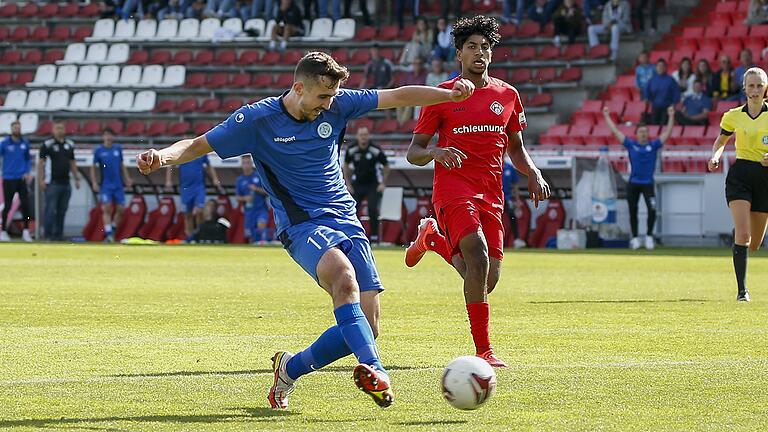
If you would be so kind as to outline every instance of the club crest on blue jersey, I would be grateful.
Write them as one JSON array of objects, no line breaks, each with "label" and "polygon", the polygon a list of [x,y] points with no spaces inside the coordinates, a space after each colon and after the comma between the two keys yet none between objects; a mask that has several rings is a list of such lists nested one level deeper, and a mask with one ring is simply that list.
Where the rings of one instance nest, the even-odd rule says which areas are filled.
[{"label": "club crest on blue jersey", "polygon": [[318,135],[322,138],[327,138],[332,134],[333,130],[332,126],[327,122],[322,122],[322,123],[318,125],[317,130]]}]

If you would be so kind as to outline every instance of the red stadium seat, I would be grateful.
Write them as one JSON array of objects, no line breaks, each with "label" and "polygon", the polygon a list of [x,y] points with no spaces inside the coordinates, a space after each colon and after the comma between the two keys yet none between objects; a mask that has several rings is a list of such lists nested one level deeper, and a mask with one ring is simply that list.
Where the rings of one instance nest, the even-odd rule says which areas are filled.
[{"label": "red stadium seat", "polygon": [[59,42],[67,41],[70,37],[70,27],[65,25],[61,25],[54,27],[49,36],[49,40]]},{"label": "red stadium seat", "polygon": [[558,229],[562,228],[565,220],[565,209],[560,199],[554,198],[550,198],[547,204],[545,211],[536,218],[536,228],[529,238],[528,247],[541,248],[545,247],[552,238],[556,238]]},{"label": "red stadium seat", "polygon": [[146,124],[144,120],[130,120],[127,124],[123,134],[127,136],[135,136],[144,135],[145,131]]},{"label": "red stadium seat", "polygon": [[175,220],[171,226],[167,229],[166,236],[167,240],[183,240],[186,238],[185,229],[185,220],[183,212],[178,212],[176,216]]},{"label": "red stadium seat", "polygon": [[8,18],[15,17],[18,13],[18,5],[15,3],[8,3],[0,7],[0,18]]},{"label": "red stadium seat", "polygon": [[187,75],[186,80],[185,86],[192,88],[201,88],[205,86],[205,80],[206,78],[204,73],[193,73]]},{"label": "red stadium seat", "polygon": [[181,122],[176,122],[170,125],[167,133],[171,136],[178,137],[186,135],[191,129],[190,123],[183,121]]},{"label": "red stadium seat", "polygon": [[294,77],[293,73],[282,73],[278,75],[275,81],[274,86],[281,89],[287,89],[292,86],[294,81]]},{"label": "red stadium seat", "polygon": [[13,81],[13,86],[22,86],[34,80],[34,72],[30,71],[23,71],[21,72],[17,72],[15,77]]},{"label": "red stadium seat", "polygon": [[182,114],[187,113],[191,113],[196,111],[198,107],[198,103],[196,97],[190,97],[182,99],[180,102],[179,100],[174,112]]},{"label": "red stadium seat", "polygon": [[529,100],[528,105],[532,107],[548,106],[552,105],[553,98],[552,94],[548,93],[537,93]]},{"label": "red stadium seat", "polygon": [[273,79],[272,75],[263,72],[257,74],[251,83],[253,87],[258,88],[267,88],[271,87]]},{"label": "red stadium seat", "polygon": [[0,40],[5,40],[7,39],[9,34],[10,34],[10,30],[9,28],[4,26],[0,26]]},{"label": "red stadium seat", "polygon": [[50,37],[50,29],[46,26],[36,26],[33,30],[31,35],[30,40],[38,42],[47,41]]},{"label": "red stadium seat", "polygon": [[250,73],[237,73],[232,76],[230,81],[229,86],[235,88],[246,88],[250,87],[251,82],[251,78],[252,78]]},{"label": "red stadium seat", "polygon": [[556,81],[556,76],[557,72],[555,68],[539,68],[534,78],[534,82],[539,85],[548,83]]},{"label": "red stadium seat", "polygon": [[173,197],[161,197],[158,203],[158,207],[149,213],[146,223],[143,224],[139,232],[139,237],[158,241],[165,241],[167,232],[173,223],[173,221],[176,211],[175,203]]},{"label": "red stadium seat", "polygon": [[12,42],[21,42],[29,39],[30,35],[30,31],[28,27],[24,26],[16,26],[7,39]]},{"label": "red stadium seat", "polygon": [[114,120],[109,120],[107,121],[105,126],[113,130],[116,135],[120,135],[122,134],[124,130],[124,126],[122,121],[117,119],[112,119]]},{"label": "red stadium seat", "polygon": [[346,48],[337,48],[339,49],[335,49],[331,52],[331,56],[340,64],[345,64],[348,62],[349,56],[349,50]]},{"label": "red stadium seat", "polygon": [[533,60],[536,56],[536,48],[533,46],[523,46],[518,48],[515,54],[515,61],[526,61]]},{"label": "red stadium seat", "polygon": [[6,50],[3,54],[0,60],[0,64],[10,65],[14,65],[20,63],[23,54],[19,51],[13,50]]},{"label": "red stadium seat", "polygon": [[567,46],[563,54],[563,59],[570,61],[586,57],[586,52],[585,45],[581,44],[573,44]]},{"label": "red stadium seat", "polygon": [[686,159],[679,157],[662,156],[662,172],[669,173],[682,173],[686,171],[685,166]]},{"label": "red stadium seat", "polygon": [[31,64],[33,65],[42,63],[42,52],[38,49],[29,49],[24,55],[22,62],[24,64]]},{"label": "red stadium seat", "polygon": [[643,102],[630,102],[626,104],[623,116],[623,121],[628,122],[638,123],[642,121],[643,114],[646,112],[646,104]]},{"label": "red stadium seat", "polygon": [[357,41],[371,41],[375,39],[376,35],[376,28],[371,26],[361,27],[356,29],[356,32],[354,38]]},{"label": "red stadium seat", "polygon": [[55,3],[47,3],[40,8],[37,15],[41,18],[50,18],[56,16],[59,12],[59,5]]},{"label": "red stadium seat", "polygon": [[697,146],[700,141],[704,138],[706,126],[685,126],[683,133],[679,140],[679,145],[693,146]]},{"label": "red stadium seat", "polygon": [[194,58],[191,63],[192,65],[201,66],[207,66],[212,64],[214,59],[213,51],[204,49],[199,51],[195,54]]},{"label": "red stadium seat", "polygon": [[303,56],[303,52],[299,50],[288,50],[283,54],[281,62],[288,65],[295,65],[300,61]]},{"label": "red stadium seat", "polygon": [[199,136],[204,134],[213,128],[217,124],[210,121],[199,121],[194,123],[193,128],[195,135]]},{"label": "red stadium seat", "polygon": [[243,66],[253,66],[259,64],[262,55],[262,51],[257,49],[250,49],[242,52],[237,62],[238,65]]},{"label": "red stadium seat", "polygon": [[189,65],[192,61],[193,55],[190,50],[183,49],[177,51],[173,56],[172,61],[171,59],[171,64],[178,65]]},{"label": "red stadium seat", "polygon": [[561,145],[563,137],[567,137],[568,133],[569,125],[554,125],[549,127],[549,129],[544,134],[539,137],[540,144],[549,145]]},{"label": "red stadium seat", "polygon": [[[127,62],[127,64],[143,65],[149,63],[149,52],[142,50],[136,50],[131,52],[130,56]],[[167,63],[167,60],[163,63],[163,64]]]},{"label": "red stadium seat", "polygon": [[229,81],[229,74],[225,72],[216,72],[207,75],[207,78],[205,83],[205,87],[212,89],[216,89],[226,87]]},{"label": "red stadium seat", "polygon": [[653,63],[659,62],[657,61],[662,59],[668,62],[671,56],[671,52],[666,50],[655,50],[651,52],[650,57],[650,62]]},{"label": "red stadium seat", "polygon": [[276,51],[271,51],[264,53],[264,54],[261,60],[261,64],[275,65],[280,63],[280,53]]},{"label": "red stadium seat", "polygon": [[361,127],[366,127],[370,131],[372,131],[374,127],[374,121],[368,118],[361,118],[349,123],[347,129],[347,135],[351,135],[356,134],[357,130]]},{"label": "red stadium seat", "polygon": [[379,31],[377,39],[380,41],[388,41],[397,40],[399,37],[399,28],[395,25],[390,25],[386,26],[382,26]]},{"label": "red stadium seat", "polygon": [[36,4],[32,3],[28,3],[26,4],[20,8],[18,15],[24,18],[29,18],[33,17],[38,14],[39,10],[39,8]]},{"label": "red stadium seat", "polygon": [[235,50],[229,49],[222,49],[217,51],[214,62],[215,65],[231,65],[236,63],[237,59],[237,54]]},{"label": "red stadium seat", "polygon": [[51,134],[52,133],[53,125],[53,121],[49,120],[45,120],[45,121],[40,122],[37,130],[34,134],[41,136],[46,136]]},{"label": "red stadium seat", "polygon": [[582,70],[577,67],[569,67],[561,70],[560,74],[557,78],[558,81],[565,82],[579,82],[582,78]]},{"label": "red stadium seat", "polygon": [[498,47],[494,48],[492,57],[494,63],[502,63],[512,61],[514,57],[514,52],[512,47],[504,46],[502,47]]},{"label": "red stadium seat", "polygon": [[392,119],[383,119],[377,121],[375,128],[375,133],[382,134],[390,134],[398,132],[398,125],[396,120]]},{"label": "red stadium seat", "polygon": [[362,72],[352,72],[349,77],[347,81],[346,86],[350,88],[360,88],[361,84],[362,84],[363,74]]},{"label": "red stadium seat", "polygon": [[143,223],[146,213],[146,203],[142,195],[135,193],[126,207],[120,224],[115,234],[115,239],[120,240],[124,238],[133,237],[137,235],[139,229]]},{"label": "red stadium seat", "polygon": [[92,26],[80,26],[75,29],[71,36],[73,41],[80,42],[84,41],[86,37],[91,36],[92,32]]},{"label": "red stadium seat", "polygon": [[517,36],[521,38],[530,38],[534,37],[538,35],[540,31],[540,24],[533,22],[526,22],[521,25],[518,28]]},{"label": "red stadium seat", "polygon": [[399,59],[394,49],[390,48],[380,48],[379,51],[379,55],[383,58],[391,61],[396,63]]},{"label": "red stadium seat", "polygon": [[[161,50],[153,50],[149,58],[149,63],[152,64],[167,65],[172,63],[171,61],[172,55],[170,50],[159,49]],[[129,60],[129,64],[133,58],[133,55],[142,51],[139,50],[131,54],[131,60]],[[137,62],[133,64],[140,64],[148,62],[145,58],[144,62]]]},{"label": "red stadium seat", "polygon": [[369,50],[365,48],[357,48],[354,52],[349,59],[349,64],[354,65],[364,65],[368,63],[371,58]]},{"label": "red stadium seat", "polygon": [[7,86],[12,80],[12,73],[9,71],[0,71],[0,86]]},{"label": "red stadium seat", "polygon": [[78,4],[74,3],[65,3],[67,4],[61,5],[57,13],[57,16],[63,18],[70,18],[75,16],[79,13],[79,8]]},{"label": "red stadium seat", "polygon": [[610,54],[610,47],[606,44],[599,44],[589,49],[588,57],[592,59],[608,57]]},{"label": "red stadium seat", "polygon": [[547,45],[542,48],[539,53],[537,57],[541,60],[554,60],[559,58],[561,54],[560,52],[560,48],[556,46],[551,45]]},{"label": "red stadium seat", "polygon": [[239,98],[230,98],[224,100],[222,104],[222,110],[225,112],[230,113],[235,111],[243,106],[243,101]]},{"label": "red stadium seat", "polygon": [[103,131],[100,121],[96,120],[86,120],[83,124],[80,131],[82,135],[93,136],[100,135]]},{"label": "red stadium seat", "polygon": [[567,136],[563,140],[563,144],[575,144],[582,145],[589,139],[592,128],[592,124],[586,125],[581,125],[577,124],[570,126]]},{"label": "red stadium seat", "polygon": [[146,135],[151,137],[155,137],[167,134],[168,124],[165,120],[159,120],[153,122],[146,131]]},{"label": "red stadium seat", "polygon": [[97,3],[93,2],[82,7],[79,11],[79,15],[83,17],[95,17],[99,15],[99,8]]},{"label": "red stadium seat", "polygon": [[80,121],[75,119],[65,120],[65,130],[67,134],[72,135],[79,135],[80,129]]},{"label": "red stadium seat", "polygon": [[530,69],[515,69],[510,77],[511,84],[524,84],[530,82],[532,79],[532,75]]},{"label": "red stadium seat", "polygon": [[220,109],[221,105],[221,101],[216,98],[210,98],[212,99],[207,99],[202,102],[198,108],[197,112],[204,113],[211,113],[216,112]]},{"label": "red stadium seat", "polygon": [[513,24],[504,24],[500,26],[499,31],[502,40],[509,39],[515,36],[517,32],[517,27]]},{"label": "red stadium seat", "polygon": [[704,27],[695,27],[691,26],[693,27],[688,27],[684,28],[683,33],[683,39],[699,39],[703,38],[704,32]]}]

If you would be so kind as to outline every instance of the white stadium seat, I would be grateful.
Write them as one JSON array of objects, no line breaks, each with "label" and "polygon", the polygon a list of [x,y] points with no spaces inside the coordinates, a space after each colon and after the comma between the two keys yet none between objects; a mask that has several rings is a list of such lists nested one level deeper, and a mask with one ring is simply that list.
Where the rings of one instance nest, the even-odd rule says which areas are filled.
[{"label": "white stadium seat", "polygon": [[86,38],[86,41],[102,41],[107,40],[113,36],[115,29],[115,21],[110,18],[103,18],[105,19],[100,19],[95,23],[93,32],[92,36]]},{"label": "white stadium seat", "polygon": [[163,81],[159,87],[173,87],[182,86],[185,81],[185,76],[186,70],[185,66],[181,65],[173,65],[166,68]]},{"label": "white stadium seat", "polygon": [[156,101],[156,92],[151,90],[144,90],[137,93],[134,99],[134,103],[130,110],[135,112],[150,111],[154,109]]},{"label": "white stadium seat", "polygon": [[71,96],[67,110],[72,111],[88,111],[89,109],[91,94],[87,91],[78,92]]},{"label": "white stadium seat", "polygon": [[36,132],[38,128],[39,121],[39,117],[37,113],[24,113],[18,116],[18,121],[20,122],[21,130],[21,134],[26,135],[32,134]]},{"label": "white stadium seat", "polygon": [[11,123],[15,122],[17,118],[16,113],[0,113],[0,134],[4,135],[6,134],[10,134],[11,130]]},{"label": "white stadium seat", "polygon": [[136,30],[131,40],[136,41],[144,41],[151,40],[154,38],[157,31],[158,25],[157,21],[153,19],[143,19],[138,22]]},{"label": "white stadium seat", "polygon": [[169,40],[174,39],[177,35],[179,23],[179,20],[173,19],[165,19],[159,22],[158,28],[153,40]]},{"label": "white stadium seat", "polygon": [[85,61],[87,48],[85,44],[81,43],[74,43],[67,46],[64,57],[62,60],[57,61],[57,64],[77,64]]},{"label": "white stadium seat", "polygon": [[[255,30],[259,36],[263,36],[265,32],[265,28],[266,24],[263,18],[252,18],[247,20],[243,26],[244,31],[251,29]],[[245,36],[244,39],[250,39],[250,36]]]},{"label": "white stadium seat", "polygon": [[122,90],[115,93],[112,102],[111,107],[108,109],[111,111],[129,111],[132,109],[134,102],[134,92],[126,90]]},{"label": "white stadium seat", "polygon": [[350,18],[343,18],[336,21],[334,25],[332,36],[328,40],[338,41],[349,40],[353,39],[356,29],[355,19]]},{"label": "white stadium seat", "polygon": [[42,65],[38,67],[33,81],[25,85],[28,87],[33,87],[48,86],[52,85],[55,81],[57,70],[57,66],[48,64],[46,65]]},{"label": "white stadium seat", "polygon": [[75,85],[79,87],[91,87],[95,85],[98,79],[99,67],[95,65],[84,65],[79,68],[77,79]]},{"label": "white stadium seat", "polygon": [[69,103],[70,95],[69,91],[63,89],[54,90],[49,93],[47,105],[44,111],[57,111],[66,109]]},{"label": "white stadium seat", "polygon": [[23,109],[26,111],[31,111],[44,110],[47,105],[48,97],[48,90],[37,89],[29,92],[27,98],[26,103]]},{"label": "white stadium seat", "polygon": [[228,18],[222,23],[222,27],[232,32],[237,36],[243,31],[243,24],[241,18]]},{"label": "white stadium seat", "polygon": [[304,40],[309,41],[319,41],[324,40],[330,37],[332,33],[333,29],[333,20],[329,18],[317,18],[312,22],[311,29],[309,35],[303,38]]},{"label": "white stadium seat", "polygon": [[137,86],[140,81],[142,69],[141,66],[135,65],[130,65],[122,68],[119,84],[118,82],[117,87],[132,87]]},{"label": "white stadium seat", "polygon": [[94,43],[89,46],[86,58],[82,63],[91,64],[99,64],[103,63],[106,59],[108,51],[108,47],[106,43]]},{"label": "white stadium seat", "polygon": [[23,108],[25,106],[27,99],[27,92],[23,90],[12,90],[7,93],[4,105],[0,109],[7,111],[10,110],[15,110]]},{"label": "white stadium seat", "polygon": [[136,21],[132,20],[118,20],[112,37],[108,38],[108,40],[113,41],[125,41],[129,40],[134,36],[136,29]]},{"label": "white stadium seat", "polygon": [[104,63],[109,64],[121,64],[127,62],[129,57],[129,53],[130,49],[128,44],[124,43],[111,44],[109,50],[106,60],[105,59]]},{"label": "white stadium seat", "polygon": [[196,39],[200,41],[211,41],[216,30],[221,27],[221,21],[217,18],[207,18],[202,21],[200,25],[199,32]]},{"label": "white stadium seat", "polygon": [[162,83],[163,79],[163,69],[164,69],[162,65],[149,65],[144,68],[141,81],[138,87],[154,87],[158,86]]},{"label": "white stadium seat", "polygon": [[119,81],[120,73],[120,67],[116,65],[108,65],[101,68],[97,82],[94,87],[107,87],[116,86]]},{"label": "white stadium seat", "polygon": [[266,25],[265,30],[257,39],[259,41],[267,41],[271,40],[271,36],[273,29],[277,22],[273,19],[268,21]]},{"label": "white stadium seat", "polygon": [[188,41],[196,39],[199,33],[200,21],[194,18],[188,18],[181,21],[176,37],[172,38],[172,40],[184,41]]},{"label": "white stadium seat", "polygon": [[74,65],[63,65],[58,68],[56,79],[54,85],[58,87],[67,86],[73,86],[76,82],[78,67]]},{"label": "white stadium seat", "polygon": [[98,112],[109,111],[112,104],[112,100],[113,96],[112,92],[108,90],[98,90],[92,94],[88,110]]}]

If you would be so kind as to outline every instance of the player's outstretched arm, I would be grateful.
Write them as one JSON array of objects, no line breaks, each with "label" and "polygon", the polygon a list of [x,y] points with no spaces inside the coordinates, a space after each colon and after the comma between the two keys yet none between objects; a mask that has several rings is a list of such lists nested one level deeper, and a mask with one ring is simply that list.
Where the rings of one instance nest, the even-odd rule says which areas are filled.
[{"label": "player's outstretched arm", "polygon": [[673,105],[667,108],[668,120],[667,124],[665,128],[662,132],[659,138],[662,143],[666,144],[672,133],[674,125],[675,117],[675,110]]},{"label": "player's outstretched arm", "polygon": [[460,79],[455,82],[452,90],[428,86],[412,85],[400,87],[393,89],[380,90],[378,93],[378,104],[377,109],[385,109],[409,106],[425,106],[448,102],[460,102],[465,100],[473,94],[474,90],[474,85],[471,81],[464,79]]},{"label": "player's outstretched arm", "polygon": [[142,174],[147,175],[165,166],[181,164],[188,162],[211,152],[212,148],[209,144],[204,134],[196,138],[180,140],[170,146],[160,150],[151,149],[138,155],[137,160],[137,167]]},{"label": "player's outstretched arm", "polygon": [[432,138],[432,135],[424,134],[414,134],[413,138],[408,150],[406,157],[409,163],[419,166],[423,166],[434,160],[436,164],[440,164],[449,169],[456,168],[460,168],[463,160],[467,159],[467,156],[459,149],[452,147],[435,147],[428,149],[427,147]]},{"label": "player's outstretched arm", "polygon": [[528,190],[535,207],[538,208],[539,202],[548,199],[551,194],[550,187],[543,177],[540,170],[536,166],[525,148],[522,139],[522,132],[509,133],[509,142],[507,151],[515,167],[528,178]]},{"label": "player's outstretched arm", "polygon": [[610,116],[610,111],[607,107],[603,109],[603,115],[607,125],[617,139],[623,144],[625,139],[625,135],[620,131],[618,129]]}]

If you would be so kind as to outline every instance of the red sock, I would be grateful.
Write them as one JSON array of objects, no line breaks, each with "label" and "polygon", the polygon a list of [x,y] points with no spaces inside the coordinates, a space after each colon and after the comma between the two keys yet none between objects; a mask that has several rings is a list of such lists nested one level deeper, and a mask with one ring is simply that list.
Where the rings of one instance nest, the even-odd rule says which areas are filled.
[{"label": "red sock", "polygon": [[466,306],[470,322],[471,332],[476,349],[476,354],[482,354],[490,349],[489,325],[490,313],[490,308],[489,303],[485,302],[467,304]]},{"label": "red sock", "polygon": [[449,265],[453,266],[451,252],[446,239],[440,232],[436,232],[433,234],[429,235],[425,238],[425,242],[428,250],[431,250],[439,254]]}]

